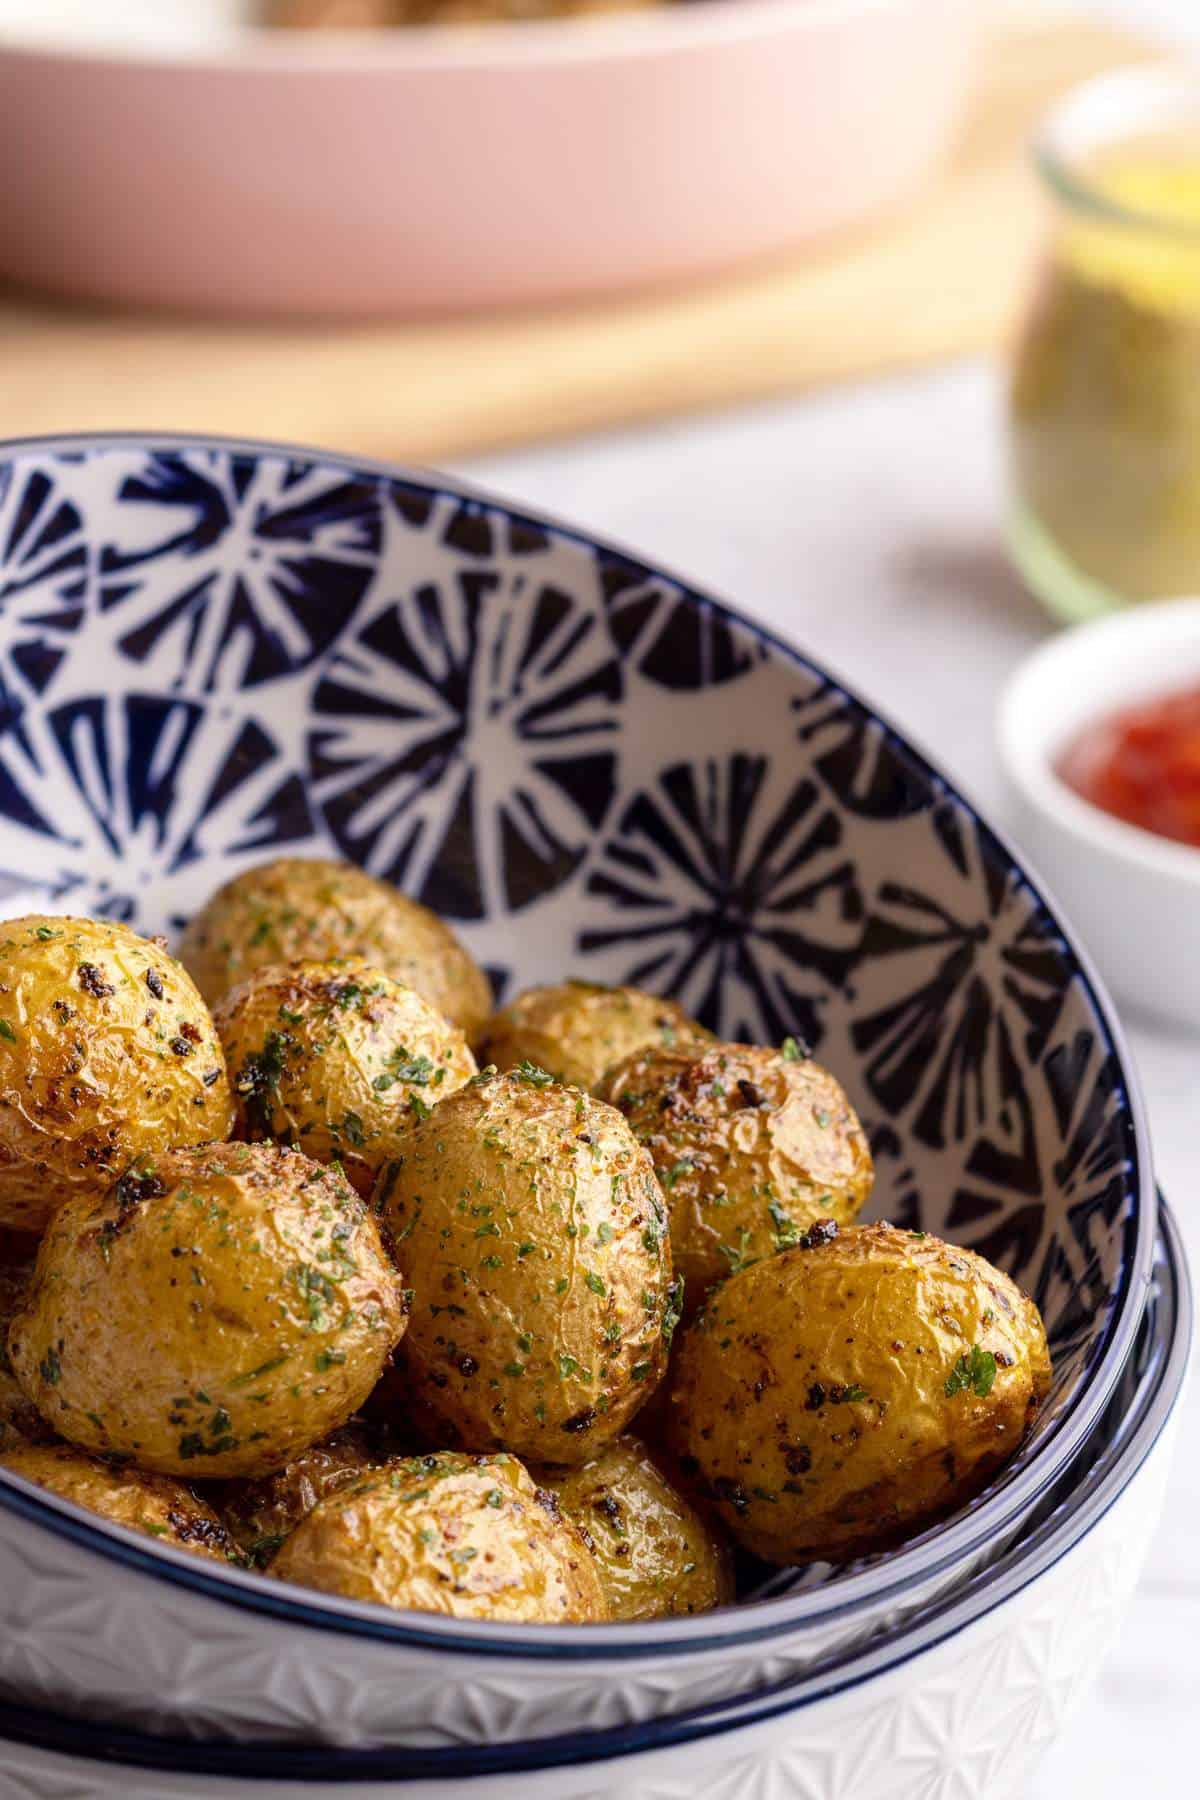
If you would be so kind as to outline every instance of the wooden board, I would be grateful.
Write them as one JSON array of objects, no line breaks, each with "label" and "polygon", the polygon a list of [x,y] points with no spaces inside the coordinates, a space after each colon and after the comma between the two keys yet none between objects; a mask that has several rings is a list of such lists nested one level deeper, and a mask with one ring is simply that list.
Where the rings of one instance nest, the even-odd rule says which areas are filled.
[{"label": "wooden board", "polygon": [[429,461],[508,444],[722,405],[993,348],[1008,334],[1031,275],[1042,214],[1025,150],[1031,129],[1048,104],[1075,81],[1146,52],[1136,41],[1088,23],[1029,19],[1002,28],[988,51],[981,92],[955,156],[917,206],[861,238],[681,292],[530,314],[414,325],[325,328],[204,324],[70,308],[25,299],[0,301],[0,436],[126,428],[231,433],[306,442],[382,458]]}]

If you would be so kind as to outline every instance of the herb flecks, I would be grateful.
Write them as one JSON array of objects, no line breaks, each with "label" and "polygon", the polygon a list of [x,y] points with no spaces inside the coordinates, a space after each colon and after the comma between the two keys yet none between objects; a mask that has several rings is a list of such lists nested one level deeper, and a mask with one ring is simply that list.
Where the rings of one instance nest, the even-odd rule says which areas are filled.
[{"label": "herb flecks", "polygon": [[554,1084],[555,1078],[552,1073],[527,1059],[523,1059],[510,1071],[515,1078],[535,1088],[542,1088]]},{"label": "herb flecks", "polygon": [[288,1057],[298,1047],[295,1038],[287,1032],[271,1032],[265,1040],[260,1050],[247,1056],[234,1083],[235,1090],[243,1102],[247,1118],[252,1128],[264,1135],[271,1135],[280,1081],[286,1070]]},{"label": "herb flecks", "polygon": [[995,1355],[977,1344],[959,1357],[946,1378],[944,1392],[949,1399],[963,1392],[971,1392],[979,1399],[987,1398],[993,1388],[997,1371],[997,1361]]}]

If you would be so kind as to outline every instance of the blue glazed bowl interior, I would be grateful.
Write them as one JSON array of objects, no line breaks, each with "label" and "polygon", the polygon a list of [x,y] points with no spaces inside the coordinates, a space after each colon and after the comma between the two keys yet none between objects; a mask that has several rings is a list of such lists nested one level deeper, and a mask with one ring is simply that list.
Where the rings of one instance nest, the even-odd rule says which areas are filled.
[{"label": "blue glazed bowl interior", "polygon": [[920,754],[820,667],[725,608],[622,553],[461,490],[313,453],[217,441],[109,439],[17,444],[0,453],[0,871],[26,904],[118,918],[169,934],[230,874],[276,854],[349,857],[445,915],[492,974],[499,995],[569,973],[669,992],[721,1034],[769,1042],[799,1034],[844,1082],[870,1134],[878,1172],[872,1213],[974,1246],[1015,1276],[1043,1308],[1055,1357],[1054,1389],[1031,1441],[995,1488],[1049,1481],[1098,1416],[1134,1335],[1153,1243],[1149,1162],[1137,1096],[1112,1017],[1066,932],[1002,842]]}]

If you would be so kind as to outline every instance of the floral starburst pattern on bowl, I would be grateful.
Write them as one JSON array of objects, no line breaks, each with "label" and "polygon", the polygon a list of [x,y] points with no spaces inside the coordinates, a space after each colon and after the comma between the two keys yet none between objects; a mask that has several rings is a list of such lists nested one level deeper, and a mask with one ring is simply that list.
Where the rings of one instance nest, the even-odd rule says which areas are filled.
[{"label": "floral starburst pattern on bowl", "polygon": [[[1130,1341],[1153,1232],[1138,1104],[1111,1017],[1065,931],[1004,845],[924,757],[823,670],[718,603],[625,554],[461,488],[314,453],[219,441],[115,438],[13,445],[0,455],[0,872],[28,905],[115,917],[170,934],[223,879],[270,855],[344,856],[391,880],[450,919],[504,993],[562,972],[668,991],[722,1034],[772,1042],[801,1037],[842,1079],[871,1136],[879,1174],[873,1212],[977,1247],[1016,1277],[1043,1307],[1055,1358],[1055,1389],[1030,1440],[979,1504],[880,1565],[772,1581],[770,1598],[721,1618],[748,1645],[705,1678],[742,1692],[758,1667],[750,1633],[793,1632],[783,1663],[812,1654],[797,1627],[877,1588],[914,1598],[945,1557],[990,1555],[1095,1419]],[[684,1702],[688,1684],[629,1678],[614,1719]],[[394,1669],[379,1677],[368,1732],[405,1730]],[[566,1662],[558,1675],[566,1725],[589,1723],[588,1682]],[[681,1644],[705,1622],[673,1620],[629,1631]],[[438,1638],[445,1622],[373,1626],[373,1656],[390,1632]],[[228,1577],[241,1606],[258,1606],[259,1577]],[[340,1616],[335,1601],[304,1599],[312,1619]],[[187,1658],[187,1606],[171,1613]],[[175,1588],[200,1578],[170,1567]]]}]

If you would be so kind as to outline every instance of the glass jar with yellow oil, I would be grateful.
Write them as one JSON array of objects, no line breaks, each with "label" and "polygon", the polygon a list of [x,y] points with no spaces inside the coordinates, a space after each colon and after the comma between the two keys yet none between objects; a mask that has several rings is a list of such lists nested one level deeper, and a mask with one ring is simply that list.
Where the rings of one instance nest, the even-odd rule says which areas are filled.
[{"label": "glass jar with yellow oil", "polygon": [[1037,148],[1037,162],[1054,204],[1053,235],[1017,352],[1011,392],[1012,549],[1025,578],[1052,611],[1072,621],[1132,602],[1200,592],[1200,70],[1193,72],[1145,69],[1104,77],[1072,95],[1054,115]]}]

